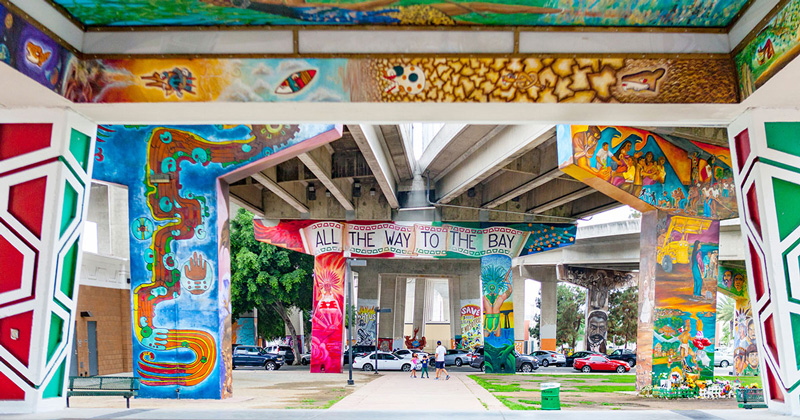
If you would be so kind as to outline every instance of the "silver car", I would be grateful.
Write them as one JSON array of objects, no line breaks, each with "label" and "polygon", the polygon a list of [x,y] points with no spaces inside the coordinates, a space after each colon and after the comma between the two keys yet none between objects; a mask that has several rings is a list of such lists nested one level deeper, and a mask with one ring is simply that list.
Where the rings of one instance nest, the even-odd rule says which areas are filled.
[{"label": "silver car", "polygon": [[454,365],[458,367],[462,366],[464,364],[469,364],[470,360],[467,356],[469,351],[461,349],[447,349],[445,356],[445,365],[447,366]]},{"label": "silver car", "polygon": [[541,351],[536,351],[530,354],[530,356],[536,358],[540,366],[545,367],[550,366],[548,365],[565,366],[566,364],[566,358],[563,354],[552,351],[548,351],[540,350]]}]

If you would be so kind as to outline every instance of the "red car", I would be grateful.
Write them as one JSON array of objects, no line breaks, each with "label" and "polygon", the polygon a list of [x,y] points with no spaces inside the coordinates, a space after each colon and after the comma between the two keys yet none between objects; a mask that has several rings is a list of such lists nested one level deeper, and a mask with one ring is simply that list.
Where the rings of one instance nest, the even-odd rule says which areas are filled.
[{"label": "red car", "polygon": [[610,359],[602,355],[597,354],[574,360],[573,367],[577,370],[584,372],[599,371],[615,371],[618,373],[622,373],[630,371],[630,366],[624,361]]}]

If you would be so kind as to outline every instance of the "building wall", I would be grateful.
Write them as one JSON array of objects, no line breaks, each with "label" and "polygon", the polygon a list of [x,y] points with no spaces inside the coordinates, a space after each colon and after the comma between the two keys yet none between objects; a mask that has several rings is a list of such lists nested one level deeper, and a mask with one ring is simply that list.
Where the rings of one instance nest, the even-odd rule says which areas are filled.
[{"label": "building wall", "polygon": [[97,358],[99,375],[109,375],[132,371],[131,328],[130,305],[130,291],[126,289],[119,289],[81,285],[77,310],[79,314],[86,311],[91,313],[91,317],[77,317],[76,328],[78,375],[87,377],[89,373],[89,363],[87,322],[92,321],[97,321]]}]

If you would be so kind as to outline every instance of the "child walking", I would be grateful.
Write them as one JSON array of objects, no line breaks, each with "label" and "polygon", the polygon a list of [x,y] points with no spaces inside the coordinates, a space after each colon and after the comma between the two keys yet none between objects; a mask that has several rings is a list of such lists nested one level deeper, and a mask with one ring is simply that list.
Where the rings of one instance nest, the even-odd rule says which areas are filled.
[{"label": "child walking", "polygon": [[425,378],[427,374],[428,379],[429,377],[428,368],[429,360],[427,354],[426,354],[422,356],[421,367],[421,373],[420,378]]},{"label": "child walking", "polygon": [[412,378],[416,378],[416,370],[418,362],[417,354],[415,352],[412,356],[411,363],[411,376]]}]

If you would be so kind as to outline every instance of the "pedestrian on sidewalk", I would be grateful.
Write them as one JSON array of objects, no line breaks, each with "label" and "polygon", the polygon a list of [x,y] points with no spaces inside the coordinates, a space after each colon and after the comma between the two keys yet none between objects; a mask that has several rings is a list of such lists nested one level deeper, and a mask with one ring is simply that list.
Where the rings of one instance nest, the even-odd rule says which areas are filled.
[{"label": "pedestrian on sidewalk", "polygon": [[427,374],[427,378],[429,378],[429,374],[428,369],[429,359],[427,354],[422,355],[421,366],[421,373],[420,378],[425,378]]},{"label": "pedestrian on sidewalk", "polygon": [[411,363],[411,376],[412,378],[416,378],[416,370],[418,362],[418,358],[416,353],[415,352],[412,356]]},{"label": "pedestrian on sidewalk", "polygon": [[450,377],[448,373],[445,368],[445,358],[446,350],[440,341],[436,341],[438,346],[435,351],[435,355],[436,373],[435,380],[438,380],[442,373],[446,376],[445,380],[449,380]]}]

